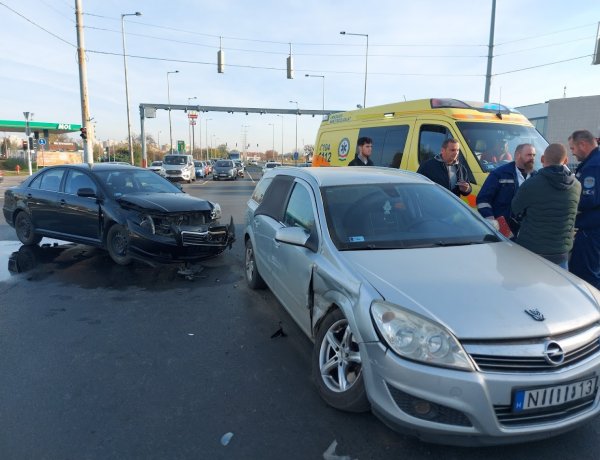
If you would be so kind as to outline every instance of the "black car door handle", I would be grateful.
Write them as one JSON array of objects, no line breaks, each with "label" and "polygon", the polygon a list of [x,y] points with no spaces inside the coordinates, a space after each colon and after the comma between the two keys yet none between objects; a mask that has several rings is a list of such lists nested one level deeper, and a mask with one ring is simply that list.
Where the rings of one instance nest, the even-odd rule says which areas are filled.
[{"label": "black car door handle", "polygon": [[60,206],[62,207],[66,205],[66,201],[64,199],[60,199],[59,202]]}]

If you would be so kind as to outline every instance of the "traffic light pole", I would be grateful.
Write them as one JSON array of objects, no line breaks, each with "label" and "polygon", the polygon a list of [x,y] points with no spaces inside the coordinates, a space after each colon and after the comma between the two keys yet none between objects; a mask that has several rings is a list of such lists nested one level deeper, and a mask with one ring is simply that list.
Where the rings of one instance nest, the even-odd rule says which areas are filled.
[{"label": "traffic light pole", "polygon": [[[79,68],[80,86],[82,121],[82,125],[85,129],[85,133],[92,133],[91,127],[88,100],[87,77],[87,70],[85,56],[85,50],[83,28],[83,20],[82,15],[81,0],[75,0],[76,12],[77,46]],[[88,135],[82,136],[84,155],[84,163],[93,164],[93,144],[92,139],[88,139]]]}]

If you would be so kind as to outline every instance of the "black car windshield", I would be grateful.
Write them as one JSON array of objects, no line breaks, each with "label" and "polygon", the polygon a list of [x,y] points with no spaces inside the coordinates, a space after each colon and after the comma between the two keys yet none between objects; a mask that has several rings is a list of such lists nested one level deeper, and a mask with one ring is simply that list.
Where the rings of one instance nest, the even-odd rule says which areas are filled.
[{"label": "black car windshield", "polygon": [[116,170],[100,171],[96,172],[96,176],[106,188],[112,196],[117,197],[125,194],[140,193],[183,193],[178,187],[154,172],[146,170],[133,168],[125,170]]},{"label": "black car windshield", "polygon": [[185,165],[187,162],[187,157],[182,155],[168,155],[164,157],[164,163],[168,165]]},{"label": "black car windshield", "polygon": [[470,149],[476,157],[484,171],[489,172],[497,167],[514,160],[514,153],[518,145],[527,143],[533,145],[536,151],[535,169],[541,168],[541,157],[548,143],[534,127],[504,123],[457,122],[457,124]]},{"label": "black car windshield", "polygon": [[220,160],[216,162],[216,167],[222,167],[229,168],[233,168],[233,162],[229,160]]},{"label": "black car windshield", "polygon": [[476,244],[501,240],[467,205],[436,185],[424,184],[382,183],[384,184],[362,184],[322,187],[322,193],[328,229],[335,245],[340,250],[385,249],[395,249]]}]

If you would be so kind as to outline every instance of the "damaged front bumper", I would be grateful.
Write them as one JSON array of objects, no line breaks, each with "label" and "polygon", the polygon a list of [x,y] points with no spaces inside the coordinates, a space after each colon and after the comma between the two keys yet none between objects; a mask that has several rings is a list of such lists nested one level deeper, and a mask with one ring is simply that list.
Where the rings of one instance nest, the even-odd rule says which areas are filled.
[{"label": "damaged front bumper", "polygon": [[217,222],[200,225],[185,225],[171,226],[169,234],[161,234],[150,231],[138,222],[132,220],[128,221],[129,239],[128,252],[132,257],[149,262],[166,263],[192,262],[215,256],[221,253],[227,248],[231,249],[235,239],[235,229],[232,216],[228,225],[223,225]]}]

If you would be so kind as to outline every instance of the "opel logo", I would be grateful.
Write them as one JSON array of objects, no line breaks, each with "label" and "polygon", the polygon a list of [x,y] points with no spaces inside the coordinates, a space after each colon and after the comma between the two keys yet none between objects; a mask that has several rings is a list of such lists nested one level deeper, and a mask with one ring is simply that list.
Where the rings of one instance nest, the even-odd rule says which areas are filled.
[{"label": "opel logo", "polygon": [[564,352],[560,345],[554,341],[550,341],[545,343],[544,350],[543,354],[545,359],[548,364],[555,366],[562,364],[564,360]]}]

